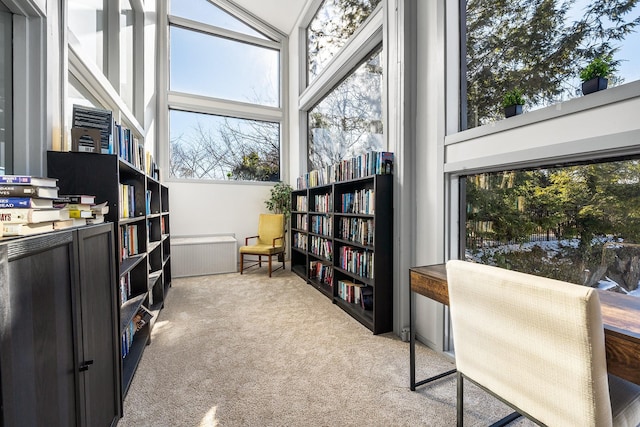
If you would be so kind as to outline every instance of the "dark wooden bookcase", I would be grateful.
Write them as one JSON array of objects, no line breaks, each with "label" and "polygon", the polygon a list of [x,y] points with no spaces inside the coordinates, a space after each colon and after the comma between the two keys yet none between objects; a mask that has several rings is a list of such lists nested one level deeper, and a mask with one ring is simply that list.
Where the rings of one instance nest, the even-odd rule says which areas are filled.
[{"label": "dark wooden bookcase", "polygon": [[[171,282],[168,189],[156,179],[116,155],[78,152],[64,152],[48,151],[47,156],[48,176],[57,178],[61,194],[95,194],[97,203],[108,202],[109,211],[104,220],[115,223],[116,244],[113,256],[117,263],[119,274],[119,288],[124,287],[123,283],[128,282],[129,292],[120,292],[119,319],[122,359],[122,396],[126,395],[145,347],[149,343],[151,329],[159,312],[164,305],[165,297]],[[126,336],[131,333],[130,323],[142,306],[155,315],[152,319],[134,334],[132,340],[127,340]],[[123,194],[123,185],[130,186],[135,203],[124,203],[129,194]],[[124,247],[133,246],[133,240],[137,240],[137,250],[127,251]]]},{"label": "dark wooden bookcase", "polygon": [[[331,299],[336,304],[376,334],[388,332],[393,328],[393,186],[392,175],[376,175],[367,177],[292,191],[291,254],[291,270]],[[373,302],[370,309],[365,309],[360,305],[347,302],[338,295],[338,284],[340,280],[353,282],[369,288],[373,294]],[[367,192],[370,196],[368,208],[353,212],[344,210],[343,201]],[[370,232],[367,239],[345,232],[345,223],[359,225],[366,224]],[[345,256],[352,257],[356,256],[368,261],[351,263],[349,268],[343,262]]]},{"label": "dark wooden bookcase", "polygon": [[0,239],[0,425],[5,426],[115,426],[122,413],[118,311],[117,280],[114,253],[113,224],[108,223],[20,238]]}]

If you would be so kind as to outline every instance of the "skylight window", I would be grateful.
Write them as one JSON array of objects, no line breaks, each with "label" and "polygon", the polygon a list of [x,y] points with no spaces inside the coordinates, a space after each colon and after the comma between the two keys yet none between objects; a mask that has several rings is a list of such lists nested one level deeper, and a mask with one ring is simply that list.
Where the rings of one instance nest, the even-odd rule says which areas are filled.
[{"label": "skylight window", "polygon": [[217,27],[251,36],[267,40],[269,39],[248,25],[239,20],[212,3],[206,0],[178,0],[171,2],[171,7],[170,14],[175,16],[200,22]]}]

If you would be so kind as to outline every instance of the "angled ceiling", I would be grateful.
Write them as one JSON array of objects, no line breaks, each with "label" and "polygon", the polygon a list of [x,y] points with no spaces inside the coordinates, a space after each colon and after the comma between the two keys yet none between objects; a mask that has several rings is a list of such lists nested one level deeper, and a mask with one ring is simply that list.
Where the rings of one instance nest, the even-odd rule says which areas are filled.
[{"label": "angled ceiling", "polygon": [[305,6],[308,0],[233,0],[233,2],[240,6],[284,33],[290,35],[297,20],[301,12]]}]

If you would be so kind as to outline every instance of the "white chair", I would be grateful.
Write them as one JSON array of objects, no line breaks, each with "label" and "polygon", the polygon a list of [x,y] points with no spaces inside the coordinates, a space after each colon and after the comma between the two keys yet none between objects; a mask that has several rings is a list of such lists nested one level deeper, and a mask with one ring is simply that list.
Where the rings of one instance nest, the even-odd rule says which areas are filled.
[{"label": "white chair", "polygon": [[640,423],[640,386],[607,374],[604,335],[598,292],[591,288],[490,266],[461,261],[448,261],[447,274],[454,348],[458,375],[458,395],[457,412],[458,426],[463,426],[463,380],[467,379],[493,394],[521,414],[541,425],[568,427],[596,427],[619,426],[638,427]]}]

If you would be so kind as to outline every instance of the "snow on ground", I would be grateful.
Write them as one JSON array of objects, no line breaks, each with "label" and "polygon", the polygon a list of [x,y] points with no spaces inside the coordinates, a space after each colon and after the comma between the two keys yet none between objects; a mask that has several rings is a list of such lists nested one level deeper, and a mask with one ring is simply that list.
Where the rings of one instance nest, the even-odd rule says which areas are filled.
[{"label": "snow on ground", "polygon": [[[530,252],[533,248],[538,247],[547,253],[547,258],[550,259],[563,254],[563,248],[577,248],[579,244],[579,239],[565,239],[563,240],[536,241],[519,244],[510,244],[484,248],[479,250],[466,250],[465,255],[466,260],[479,263],[494,263],[494,258],[496,254],[503,254],[517,251],[522,252]],[[640,297],[640,286],[635,290],[630,292],[621,287],[613,280],[605,276],[606,277],[598,282],[598,289],[607,290],[616,290],[622,293],[636,297]],[[611,238],[599,237],[594,239],[593,244],[620,241]]]}]

